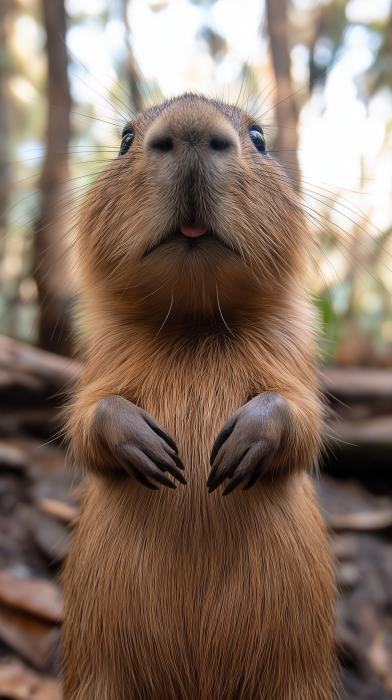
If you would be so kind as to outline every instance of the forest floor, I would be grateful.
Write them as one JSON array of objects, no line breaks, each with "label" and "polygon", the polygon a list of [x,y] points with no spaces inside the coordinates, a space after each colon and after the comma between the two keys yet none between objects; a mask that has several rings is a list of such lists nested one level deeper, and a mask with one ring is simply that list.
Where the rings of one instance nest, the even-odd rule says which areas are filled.
[{"label": "forest floor", "polygon": [[[0,700],[61,700],[60,667],[60,638],[62,615],[61,584],[61,567],[67,555],[85,484],[81,477],[77,478],[66,466],[64,449],[58,440],[52,440],[58,425],[59,390],[78,370],[65,359],[49,362],[50,358],[0,337]],[[323,472],[313,479],[322,511],[328,526],[330,541],[337,568],[337,633],[341,671],[337,697],[349,700],[385,700],[392,697],[392,487],[379,481],[370,483],[353,477],[338,479]]]}]

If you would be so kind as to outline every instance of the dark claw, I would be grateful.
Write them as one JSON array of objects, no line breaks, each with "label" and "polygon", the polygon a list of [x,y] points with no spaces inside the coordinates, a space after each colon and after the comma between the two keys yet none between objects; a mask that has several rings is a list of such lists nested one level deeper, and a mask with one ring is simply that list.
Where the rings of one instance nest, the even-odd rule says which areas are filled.
[{"label": "dark claw", "polygon": [[187,483],[182,473],[174,466],[170,463],[166,462],[162,462],[158,464],[157,464],[163,471],[167,471],[175,478],[181,483],[184,485],[188,484]]},{"label": "dark claw", "polygon": [[230,469],[223,469],[220,476],[215,479],[216,472],[219,468],[219,464],[215,467],[211,471],[207,481],[207,486],[210,490],[209,491],[210,493],[216,489],[226,478],[231,478],[235,470],[244,458],[249,450],[248,447],[237,459],[230,464]]},{"label": "dark claw", "polygon": [[160,471],[157,468],[156,470],[152,470],[150,477],[159,483],[171,489],[175,489],[177,488],[175,484],[166,476]]},{"label": "dark claw", "polygon": [[244,492],[253,487],[264,475],[269,468],[275,466],[283,440],[288,434],[291,424],[290,409],[287,401],[278,393],[266,391],[250,400],[233,414],[219,434],[213,446],[210,459],[211,471],[207,481],[207,486],[210,493],[214,491],[225,479],[229,480],[223,492],[224,497],[229,494],[246,479],[248,483],[243,488]]},{"label": "dark claw", "polygon": [[228,485],[223,492],[222,496],[226,496],[228,495],[246,478],[247,474],[242,472],[238,472],[232,479]]},{"label": "dark claw", "polygon": [[208,477],[207,482],[207,487],[210,488],[213,483],[218,467],[218,466],[214,467],[213,467]]},{"label": "dark claw", "polygon": [[229,475],[224,471],[219,474],[213,479],[209,479],[209,483],[207,482],[208,489],[209,493],[211,493],[217,489]]},{"label": "dark claw", "polygon": [[211,452],[210,461],[210,465],[212,466],[219,451],[223,444],[231,434],[235,426],[239,416],[234,415],[228,422],[221,431],[216,439]]},{"label": "dark claw", "polygon": [[174,441],[168,433],[157,423],[147,414],[143,412],[144,419],[151,429],[169,445],[174,451],[174,452],[178,454],[178,449]]},{"label": "dark claw", "polygon": [[159,490],[159,487],[154,484],[151,483],[140,471],[134,468],[133,468],[131,472],[131,473],[137,482],[141,484],[143,486],[151,490]]},{"label": "dark claw", "polygon": [[160,488],[149,481],[139,470],[135,468],[128,462],[124,460],[118,458],[120,462],[128,474],[132,477],[139,483],[145,487],[153,490],[157,490]]},{"label": "dark claw", "polygon": [[259,462],[259,464],[252,475],[247,484],[243,487],[243,491],[249,490],[253,486],[259,481],[263,475],[265,470],[265,458]]},{"label": "dark claw", "polygon": [[175,463],[179,469],[183,470],[185,469],[183,464],[177,453],[173,452],[169,452],[168,454],[170,457]]},{"label": "dark claw", "polygon": [[157,490],[158,486],[150,481],[155,481],[171,489],[176,489],[177,485],[168,476],[170,475],[183,484],[187,483],[181,471],[185,469],[178,455],[178,450],[174,441],[162,427],[144,410],[118,395],[113,395],[104,398],[98,403],[97,407],[94,427],[100,437],[128,474],[146,488]]}]

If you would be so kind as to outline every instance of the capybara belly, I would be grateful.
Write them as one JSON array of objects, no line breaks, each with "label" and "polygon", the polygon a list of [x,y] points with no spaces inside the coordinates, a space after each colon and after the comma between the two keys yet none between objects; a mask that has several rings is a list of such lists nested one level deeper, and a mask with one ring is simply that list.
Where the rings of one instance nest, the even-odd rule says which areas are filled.
[{"label": "capybara belly", "polygon": [[130,489],[124,481],[108,484],[96,482],[90,491],[65,572],[66,620],[64,628],[65,700],[164,700],[305,699],[332,698],[326,676],[332,672],[332,598],[330,564],[322,526],[306,476],[288,482],[261,486],[246,494],[238,493],[227,508],[224,499],[206,495],[201,516],[201,503],[186,501],[178,491],[170,501],[166,493],[150,494],[133,484]]}]

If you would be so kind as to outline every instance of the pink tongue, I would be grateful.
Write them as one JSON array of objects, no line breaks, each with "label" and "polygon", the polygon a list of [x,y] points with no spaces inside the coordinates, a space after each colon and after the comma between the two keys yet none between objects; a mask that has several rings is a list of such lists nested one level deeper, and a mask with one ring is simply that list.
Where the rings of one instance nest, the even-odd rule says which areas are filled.
[{"label": "pink tongue", "polygon": [[195,227],[197,226],[189,227],[182,226],[181,225],[180,230],[182,234],[188,237],[198,237],[204,235],[207,231],[207,227]]}]

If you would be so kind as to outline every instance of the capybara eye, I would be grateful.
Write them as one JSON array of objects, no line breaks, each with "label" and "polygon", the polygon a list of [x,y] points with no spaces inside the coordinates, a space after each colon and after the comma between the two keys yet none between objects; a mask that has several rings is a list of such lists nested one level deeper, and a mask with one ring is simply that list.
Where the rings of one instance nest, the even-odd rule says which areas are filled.
[{"label": "capybara eye", "polygon": [[266,153],[266,141],[264,135],[260,130],[256,128],[252,128],[249,132],[249,135],[251,140],[259,152],[264,153]]},{"label": "capybara eye", "polygon": [[131,146],[135,136],[135,134],[132,130],[128,130],[123,136],[119,153],[119,155],[123,155],[127,153],[130,147]]}]

